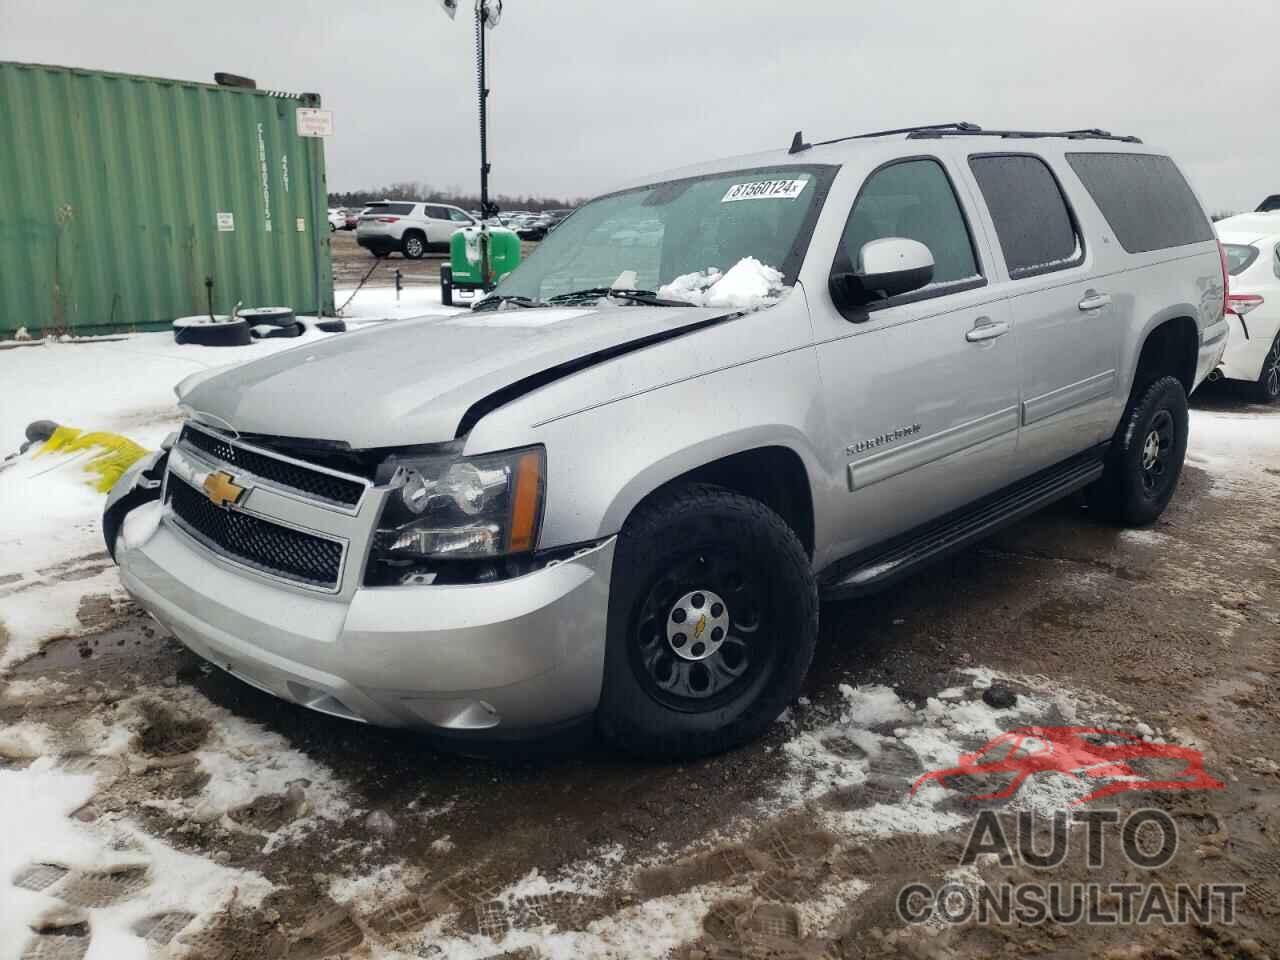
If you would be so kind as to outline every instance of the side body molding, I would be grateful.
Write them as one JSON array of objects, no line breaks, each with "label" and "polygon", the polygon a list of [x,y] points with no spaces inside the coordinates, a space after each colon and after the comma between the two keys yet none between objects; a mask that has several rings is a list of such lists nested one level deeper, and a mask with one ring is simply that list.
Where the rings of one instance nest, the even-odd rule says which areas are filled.
[{"label": "side body molding", "polygon": [[848,464],[848,486],[851,491],[858,490],[973,447],[1017,430],[1019,426],[1019,407],[1011,406],[996,412],[898,447],[883,451]]}]

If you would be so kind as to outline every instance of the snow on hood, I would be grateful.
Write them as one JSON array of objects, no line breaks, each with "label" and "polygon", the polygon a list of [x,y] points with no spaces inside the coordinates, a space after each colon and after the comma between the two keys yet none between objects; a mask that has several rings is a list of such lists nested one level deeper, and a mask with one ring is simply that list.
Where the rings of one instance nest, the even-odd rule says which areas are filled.
[{"label": "snow on hood", "polygon": [[597,352],[694,325],[724,315],[724,309],[657,308],[614,303],[590,309],[551,307],[474,312],[386,323],[305,345],[207,376],[192,377],[179,386],[179,399],[186,408],[207,414],[241,432],[346,442],[356,449],[452,440],[465,412],[474,403],[520,379]]},{"label": "snow on hood", "polygon": [[713,267],[697,272],[681,275],[657,291],[659,298],[680,300],[701,306],[756,309],[776,303],[784,291],[781,271],[762,263],[754,257],[744,257],[724,273]]}]

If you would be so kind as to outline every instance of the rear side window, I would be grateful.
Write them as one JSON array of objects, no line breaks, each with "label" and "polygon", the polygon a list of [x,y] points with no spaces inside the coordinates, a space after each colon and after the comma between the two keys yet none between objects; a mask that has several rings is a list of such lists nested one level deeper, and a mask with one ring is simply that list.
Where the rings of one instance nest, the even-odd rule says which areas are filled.
[{"label": "rear side window", "polygon": [[971,157],[969,162],[992,217],[1011,278],[1018,279],[1042,274],[1076,265],[1083,259],[1083,248],[1075,221],[1055,176],[1041,158],[1029,155],[989,155]]},{"label": "rear side window", "polygon": [[403,216],[411,214],[415,205],[412,203],[405,203],[385,202],[371,204],[366,208],[365,213],[373,215],[380,214],[387,214]]},{"label": "rear side window", "polygon": [[1231,276],[1239,275],[1249,268],[1256,260],[1260,252],[1255,246],[1240,244],[1223,244],[1227,260],[1228,271]]},{"label": "rear side window", "polygon": [[856,265],[862,247],[870,241],[888,237],[900,237],[919,241],[929,248],[935,262],[932,293],[951,292],[960,284],[978,285],[982,279],[967,225],[948,176],[939,163],[931,159],[918,159],[894,163],[873,173],[864,184],[847,221],[844,233],[843,253],[850,268]]},{"label": "rear side window", "polygon": [[1076,153],[1067,155],[1068,161],[1099,207],[1122,247],[1129,253],[1140,253],[1211,240],[1215,236],[1209,221],[1182,175],[1170,158],[1162,156],[1133,154]]}]

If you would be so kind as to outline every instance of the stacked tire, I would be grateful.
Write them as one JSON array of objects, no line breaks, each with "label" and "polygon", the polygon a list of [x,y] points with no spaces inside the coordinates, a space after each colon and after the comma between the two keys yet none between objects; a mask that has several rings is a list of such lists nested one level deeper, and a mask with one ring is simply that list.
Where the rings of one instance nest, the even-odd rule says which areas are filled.
[{"label": "stacked tire", "polygon": [[261,307],[241,310],[238,315],[248,324],[251,336],[256,339],[293,338],[301,335],[304,331],[304,327],[297,319],[293,310],[286,307]]}]

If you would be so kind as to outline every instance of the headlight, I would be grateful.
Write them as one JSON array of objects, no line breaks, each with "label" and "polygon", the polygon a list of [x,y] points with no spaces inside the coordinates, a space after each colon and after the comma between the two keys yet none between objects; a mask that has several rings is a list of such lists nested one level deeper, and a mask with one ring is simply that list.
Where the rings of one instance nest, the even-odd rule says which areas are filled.
[{"label": "headlight", "polygon": [[541,519],[545,474],[545,454],[540,446],[462,459],[454,453],[396,458],[391,483],[392,489],[385,502],[374,539],[373,560],[394,561],[400,560],[490,558],[533,551],[536,544]]}]

